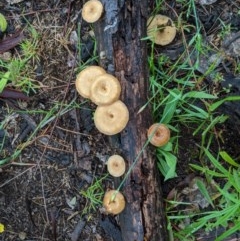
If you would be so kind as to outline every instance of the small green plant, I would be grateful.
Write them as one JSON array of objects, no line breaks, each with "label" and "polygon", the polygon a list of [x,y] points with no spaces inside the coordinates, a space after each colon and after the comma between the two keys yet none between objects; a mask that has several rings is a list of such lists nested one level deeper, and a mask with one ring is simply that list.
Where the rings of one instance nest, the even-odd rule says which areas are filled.
[{"label": "small green plant", "polygon": [[225,24],[219,17],[219,20],[221,24],[222,27],[220,33],[218,34],[220,38],[220,39],[224,39],[225,37],[231,33],[231,24]]},{"label": "small green plant", "polygon": [[32,91],[35,92],[37,88],[39,88],[37,81],[30,77],[35,75],[33,71],[31,61],[35,61],[39,59],[37,53],[38,49],[39,35],[33,27],[29,27],[28,32],[29,30],[29,38],[24,40],[20,45],[20,49],[19,53],[14,55],[10,60],[4,60],[0,59],[0,91],[2,91],[6,85],[15,87],[28,94]]},{"label": "small green plant", "polygon": [[84,214],[87,214],[91,212],[92,211],[96,211],[98,207],[102,205],[102,202],[104,194],[103,182],[106,178],[109,175],[106,175],[99,179],[95,178],[92,184],[85,190],[81,190],[80,193],[86,200],[86,205],[83,211]]},{"label": "small green plant", "polygon": [[[202,229],[206,232],[223,227],[226,231],[218,236],[215,237],[214,241],[219,241],[226,240],[226,238],[233,234],[240,229],[240,224],[239,220],[240,212],[240,204],[239,200],[240,192],[240,177],[239,175],[240,165],[224,151],[220,152],[218,157],[214,157],[207,149],[204,149],[205,156],[212,163],[212,168],[209,168],[209,164],[205,166],[201,166],[193,164],[192,163],[191,167],[205,175],[207,180],[210,182],[215,179],[221,178],[221,180],[225,184],[220,185],[213,182],[215,187],[217,191],[212,198],[207,192],[205,187],[200,189],[200,190],[204,197],[214,204],[214,211],[201,212],[187,216],[191,218],[190,224],[183,229],[178,232],[176,232],[176,236],[185,238],[190,237],[200,229]],[[176,216],[170,215],[169,217],[171,220],[182,219],[186,218],[186,216]]]}]

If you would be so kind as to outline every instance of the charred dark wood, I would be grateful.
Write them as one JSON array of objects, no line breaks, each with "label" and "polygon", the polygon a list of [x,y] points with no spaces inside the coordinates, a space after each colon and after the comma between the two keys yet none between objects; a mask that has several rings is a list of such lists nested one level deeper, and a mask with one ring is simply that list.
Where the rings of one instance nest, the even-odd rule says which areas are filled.
[{"label": "charred dark wood", "polygon": [[109,72],[115,75],[121,83],[122,89],[122,94],[121,98],[128,107],[130,114],[130,119],[128,125],[118,137],[111,138],[118,148],[117,152],[122,153],[128,163],[129,168],[138,157],[135,165],[123,186],[122,191],[126,198],[127,204],[125,210],[121,213],[119,218],[123,241],[144,241],[142,240],[155,241],[168,240],[167,235],[163,203],[161,195],[161,186],[155,158],[151,147],[143,148],[147,138],[146,133],[148,128],[152,122],[151,113],[148,106],[141,111],[139,110],[148,102],[148,78],[146,41],[141,40],[146,34],[147,8],[147,1],[123,0],[103,0],[105,7],[105,13],[101,21],[95,24],[95,33],[97,40],[100,57],[100,64]]}]

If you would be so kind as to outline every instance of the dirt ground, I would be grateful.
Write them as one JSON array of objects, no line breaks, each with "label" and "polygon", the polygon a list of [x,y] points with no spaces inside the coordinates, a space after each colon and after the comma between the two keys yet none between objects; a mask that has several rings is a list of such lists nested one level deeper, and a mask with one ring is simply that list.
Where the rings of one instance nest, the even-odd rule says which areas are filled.
[{"label": "dirt ground", "polygon": [[[30,36],[27,27],[29,23],[34,27],[39,34],[37,53],[38,57],[31,61],[32,69],[28,73],[36,84],[41,86],[35,93],[31,90],[28,95],[29,99],[0,98],[0,144],[0,160],[10,157],[18,150],[23,150],[16,159],[10,158],[9,162],[1,166],[0,173],[0,223],[5,224],[5,232],[0,234],[0,240],[4,241],[29,240],[69,240],[102,241],[121,240],[115,218],[102,215],[100,206],[95,210],[89,208],[90,202],[81,192],[87,190],[97,179],[105,177],[102,183],[104,190],[113,185],[111,178],[106,176],[106,161],[111,152],[107,138],[99,133],[94,126],[92,116],[95,106],[77,95],[74,83],[78,69],[77,65],[82,61],[86,61],[93,56],[94,46],[91,36],[91,28],[81,19],[81,9],[83,2],[79,0],[48,0],[32,1],[24,0],[10,5],[11,1],[1,0],[0,5],[0,10],[7,18],[9,25],[6,33],[1,35],[2,39],[22,29],[26,39]],[[219,1],[210,5],[203,5],[197,4],[197,10],[206,36],[211,36],[214,41],[219,29],[220,20],[227,24],[231,24],[237,33],[240,29],[240,1]],[[240,154],[239,143],[240,134],[239,123],[240,107],[234,104],[228,104],[222,108],[221,112],[232,116],[225,124],[217,127],[217,132],[222,134],[214,140],[217,152],[219,145],[235,158],[239,159]],[[192,137],[190,132],[186,127],[182,127],[182,134],[178,160],[177,171],[178,177],[162,184],[163,193],[165,198],[172,188],[191,174],[188,163],[197,163],[198,153],[194,152],[200,137]],[[229,76],[228,80],[234,88],[232,92],[239,94],[239,80],[231,71],[233,62],[229,61],[219,67],[220,72]],[[172,6],[176,12],[181,13],[181,4],[177,1],[169,1],[165,8]],[[74,37],[76,33],[81,36],[82,48],[80,56],[77,48],[78,40]],[[18,46],[9,51],[15,55],[19,50]],[[93,59],[88,64],[94,63]]]}]

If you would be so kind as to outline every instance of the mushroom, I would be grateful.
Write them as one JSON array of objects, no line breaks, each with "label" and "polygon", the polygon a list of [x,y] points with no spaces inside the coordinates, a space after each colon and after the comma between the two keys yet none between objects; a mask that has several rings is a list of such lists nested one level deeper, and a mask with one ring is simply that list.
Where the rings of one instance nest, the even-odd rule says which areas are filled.
[{"label": "mushroom", "polygon": [[106,73],[97,77],[92,84],[90,90],[90,99],[97,105],[107,105],[112,103],[119,99],[120,94],[121,90],[121,86],[117,78],[116,78],[112,75]]},{"label": "mushroom", "polygon": [[126,167],[124,159],[119,155],[113,155],[111,156],[110,156],[107,162],[107,167],[108,171],[111,175],[115,177],[119,177],[123,175],[125,173]]},{"label": "mushroom", "polygon": [[108,135],[113,135],[118,133],[122,131],[126,126],[128,122],[129,118],[129,112],[126,106],[122,101],[118,100],[117,101],[109,105],[98,106],[96,109],[94,116],[94,120],[96,128],[102,133]]},{"label": "mushroom", "polygon": [[77,76],[75,84],[76,86],[77,91],[82,97],[86,98],[90,98],[90,88],[95,79],[99,76],[106,73],[106,71],[102,68],[98,66],[88,66],[88,67],[81,71]]},{"label": "mushroom", "polygon": [[116,190],[110,190],[106,192],[103,199],[103,205],[107,213],[116,215],[123,211],[125,207],[125,200],[123,194]]},{"label": "mushroom", "polygon": [[161,45],[163,46],[168,44],[172,42],[176,35],[176,28],[172,20],[168,17],[164,15],[162,15],[158,14],[154,16],[149,18],[147,22],[147,34],[153,42],[159,45]]},{"label": "mushroom", "polygon": [[151,144],[157,147],[164,146],[169,141],[170,137],[170,131],[168,127],[164,124],[163,124],[156,123],[149,127],[147,134],[148,136],[148,138]]},{"label": "mushroom", "polygon": [[103,11],[103,7],[102,3],[98,0],[89,0],[83,5],[82,12],[82,17],[85,21],[89,23],[93,23],[97,21],[101,16]]}]

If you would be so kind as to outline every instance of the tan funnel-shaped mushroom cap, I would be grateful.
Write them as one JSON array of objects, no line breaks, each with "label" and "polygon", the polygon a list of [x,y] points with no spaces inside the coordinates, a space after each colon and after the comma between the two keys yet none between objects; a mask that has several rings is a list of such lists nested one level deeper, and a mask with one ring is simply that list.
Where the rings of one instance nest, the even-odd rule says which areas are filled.
[{"label": "tan funnel-shaped mushroom cap", "polygon": [[165,125],[163,124],[155,123],[149,128],[147,133],[148,137],[149,140],[151,144],[157,147],[163,146],[167,144],[170,138],[170,132],[169,128]]},{"label": "tan funnel-shaped mushroom cap", "polygon": [[119,82],[118,79],[111,75],[106,73],[100,76],[98,76],[92,84],[90,90],[90,99],[97,105],[107,105],[112,103],[119,99],[120,94],[121,90],[121,87]]},{"label": "tan funnel-shaped mushroom cap", "polygon": [[94,120],[96,128],[102,133],[108,135],[113,135],[118,133],[122,131],[126,126],[128,122],[129,118],[129,112],[126,106],[122,101],[119,100],[109,105],[101,106],[97,106],[94,116]]},{"label": "tan funnel-shaped mushroom cap", "polygon": [[163,46],[168,44],[172,42],[176,35],[176,28],[173,22],[169,17],[162,15],[158,14],[153,17],[150,17],[147,22],[147,34],[154,43],[158,44]]},{"label": "tan funnel-shaped mushroom cap", "polygon": [[111,175],[115,177],[119,177],[123,175],[125,173],[126,167],[124,159],[119,155],[113,155],[111,156],[110,156],[107,162],[107,167],[108,171]]},{"label": "tan funnel-shaped mushroom cap", "polygon": [[88,0],[84,5],[82,11],[82,17],[85,21],[89,23],[93,23],[97,21],[101,17],[103,10],[103,6],[101,2],[97,0]]},{"label": "tan funnel-shaped mushroom cap", "polygon": [[90,66],[82,70],[77,76],[76,83],[76,88],[78,92],[82,97],[86,98],[90,98],[90,88],[95,79],[99,76],[106,73],[106,71],[102,68],[98,66]]},{"label": "tan funnel-shaped mushroom cap", "polygon": [[125,207],[125,201],[124,197],[119,191],[115,190],[110,190],[105,193],[103,201],[103,205],[107,213],[116,215],[123,211]]}]

